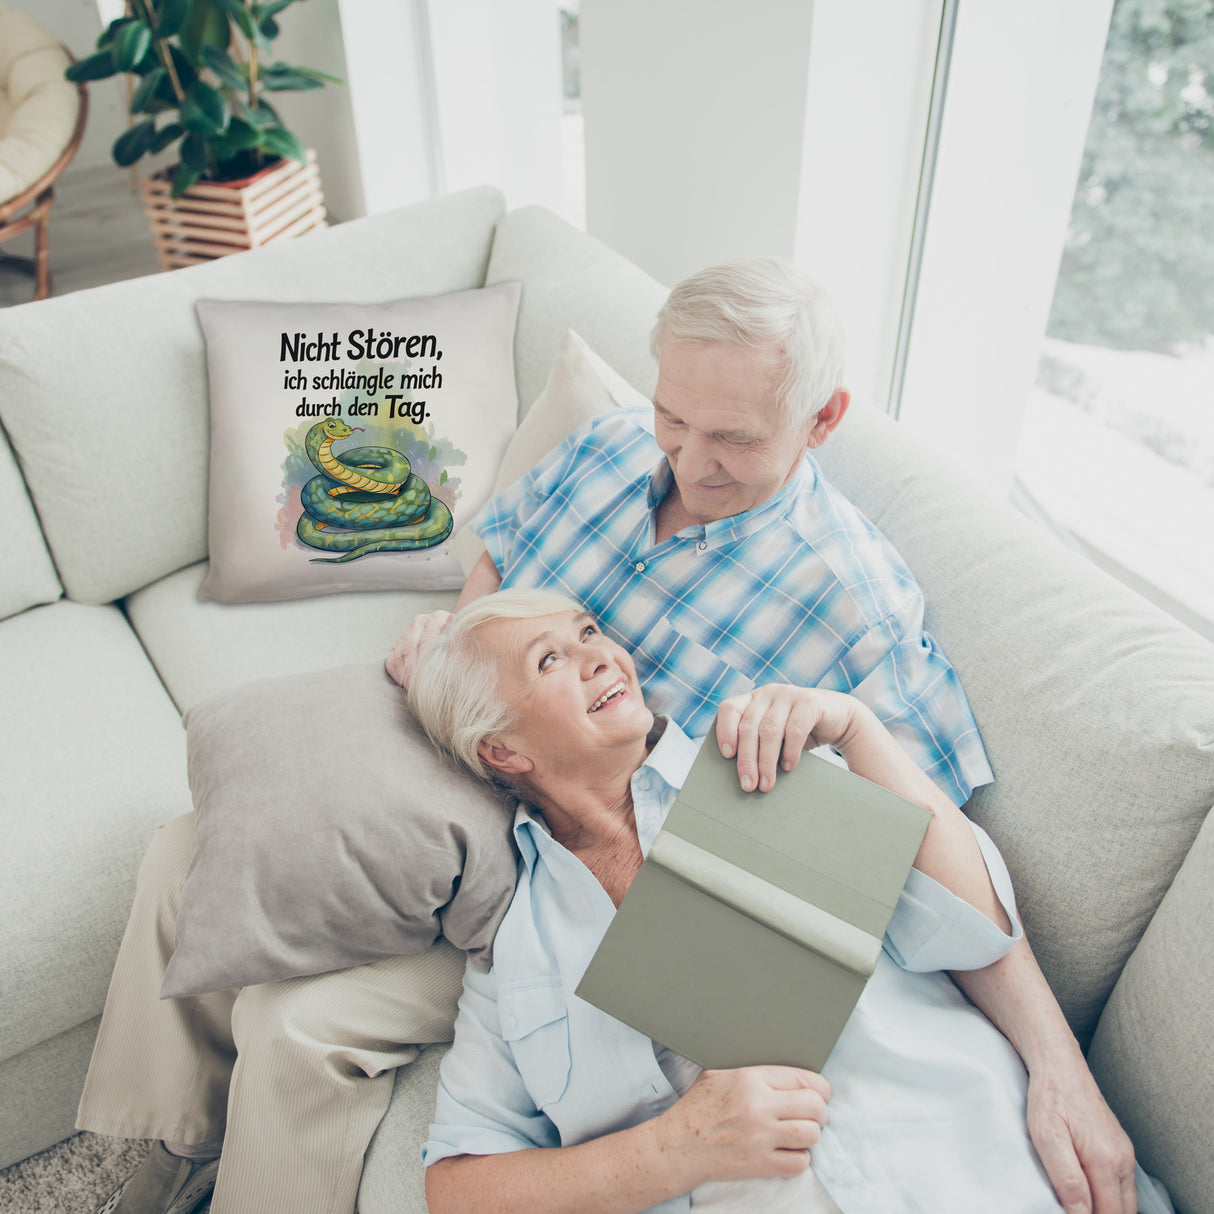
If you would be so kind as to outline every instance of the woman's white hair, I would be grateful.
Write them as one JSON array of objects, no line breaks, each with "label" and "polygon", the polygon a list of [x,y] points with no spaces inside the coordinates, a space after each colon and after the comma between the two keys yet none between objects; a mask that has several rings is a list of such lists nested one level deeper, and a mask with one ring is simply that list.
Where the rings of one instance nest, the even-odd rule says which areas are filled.
[{"label": "woman's white hair", "polygon": [[571,611],[582,612],[582,606],[558,592],[540,589],[514,589],[495,592],[473,601],[455,614],[444,630],[420,649],[407,693],[411,708],[431,741],[477,775],[490,781],[499,778],[478,755],[478,745],[512,727],[514,714],[500,693],[498,668],[478,640],[478,630],[495,620],[534,618]]},{"label": "woman's white hair", "polygon": [[776,400],[789,426],[798,426],[815,416],[842,384],[846,350],[844,330],[831,296],[795,266],[773,259],[751,259],[726,263],[704,269],[676,285],[659,313],[651,337],[651,353],[658,359],[665,341],[778,348]]}]

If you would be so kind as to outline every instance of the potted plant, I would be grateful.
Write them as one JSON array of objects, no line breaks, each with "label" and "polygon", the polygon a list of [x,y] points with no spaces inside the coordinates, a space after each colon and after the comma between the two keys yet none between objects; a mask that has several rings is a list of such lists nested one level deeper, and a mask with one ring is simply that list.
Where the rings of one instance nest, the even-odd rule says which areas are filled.
[{"label": "potted plant", "polygon": [[143,182],[143,193],[161,261],[168,268],[271,242],[324,224],[323,200],[313,156],[282,123],[267,94],[317,88],[336,78],[319,71],[272,60],[271,47],[279,32],[278,15],[296,0],[127,0],[126,15],[110,24],[99,38],[96,51],[67,68],[67,78],[80,83],[126,73],[134,85],[129,105],[134,122],[113,144],[112,156],[123,167],[177,145],[177,164]]}]

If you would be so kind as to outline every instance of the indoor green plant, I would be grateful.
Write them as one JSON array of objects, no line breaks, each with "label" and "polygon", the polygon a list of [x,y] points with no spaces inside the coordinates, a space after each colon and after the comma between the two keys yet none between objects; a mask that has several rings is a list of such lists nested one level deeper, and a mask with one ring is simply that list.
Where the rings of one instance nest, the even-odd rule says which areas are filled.
[{"label": "indoor green plant", "polygon": [[144,156],[178,144],[178,162],[172,173],[172,195],[178,197],[197,181],[220,182],[244,179],[283,157],[305,162],[304,146],[281,122],[266,93],[316,88],[335,78],[322,72],[270,60],[270,48],[279,31],[277,16],[296,0],[127,0],[127,15],[111,23],[99,38],[97,51],[73,64],[66,72],[71,81],[92,81],[127,72],[136,81],[129,108],[137,120],[116,140],[111,153],[119,166],[130,166]]}]

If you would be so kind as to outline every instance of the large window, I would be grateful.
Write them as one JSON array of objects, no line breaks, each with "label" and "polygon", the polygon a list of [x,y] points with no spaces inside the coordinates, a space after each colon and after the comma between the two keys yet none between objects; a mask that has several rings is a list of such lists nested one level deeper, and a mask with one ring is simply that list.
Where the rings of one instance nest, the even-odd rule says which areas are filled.
[{"label": "large window", "polygon": [[1105,565],[1205,632],[1214,632],[1214,97],[1214,4],[1207,0],[1116,0],[1035,389],[1025,414],[1016,466],[1020,502],[1041,512]]}]

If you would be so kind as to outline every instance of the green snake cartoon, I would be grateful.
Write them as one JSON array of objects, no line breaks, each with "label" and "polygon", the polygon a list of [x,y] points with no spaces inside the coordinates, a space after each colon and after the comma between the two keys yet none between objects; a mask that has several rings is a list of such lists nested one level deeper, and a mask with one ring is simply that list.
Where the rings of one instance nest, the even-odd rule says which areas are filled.
[{"label": "green snake cartoon", "polygon": [[392,448],[380,446],[355,447],[336,455],[331,449],[335,440],[347,438],[356,430],[335,417],[313,424],[305,439],[306,454],[322,475],[312,478],[302,487],[303,511],[297,525],[297,536],[306,546],[345,553],[339,557],[311,559],[319,563],[347,562],[375,552],[421,549],[439,544],[452,532],[453,518],[445,503],[432,497],[428,485],[412,472],[406,455]]}]

